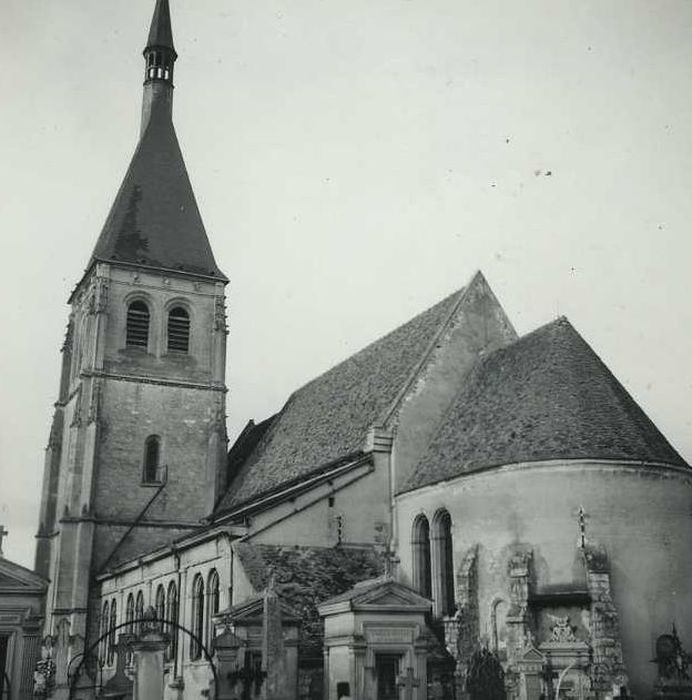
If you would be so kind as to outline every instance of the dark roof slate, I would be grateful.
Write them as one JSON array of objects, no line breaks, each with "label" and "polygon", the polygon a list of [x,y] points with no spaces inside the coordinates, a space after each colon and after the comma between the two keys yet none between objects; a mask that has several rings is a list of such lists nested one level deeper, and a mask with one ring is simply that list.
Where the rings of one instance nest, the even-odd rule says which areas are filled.
[{"label": "dark roof slate", "polygon": [[152,18],[147,44],[147,48],[156,46],[174,49],[169,4],[168,0],[157,0]]},{"label": "dark roof slate", "polygon": [[323,624],[316,607],[324,601],[347,591],[361,580],[377,577],[383,573],[383,560],[371,549],[312,547],[287,547],[276,545],[237,543],[232,546],[254,590],[260,592],[266,588],[272,573],[275,578],[277,593],[288,606],[299,614],[302,621],[299,640],[301,651],[320,655],[322,646]]},{"label": "dark roof slate", "polygon": [[92,254],[91,261],[114,262],[119,261],[210,276],[226,281],[225,277],[216,264],[195,199],[172,122],[165,109],[154,109],[151,119],[136,149],[129,167]]},{"label": "dark roof slate", "polygon": [[441,424],[428,449],[402,491],[407,491],[488,467],[514,463],[546,460],[587,458],[659,462],[686,467],[684,461],[590,347],[565,318],[561,318],[490,354],[474,368]]},{"label": "dark roof slate", "polygon": [[379,340],[375,342],[296,391],[275,418],[245,463],[240,468],[218,510],[223,512],[314,471],[320,467],[362,450],[368,430],[394,401],[434,339],[436,333],[449,318],[463,291],[459,290]]}]

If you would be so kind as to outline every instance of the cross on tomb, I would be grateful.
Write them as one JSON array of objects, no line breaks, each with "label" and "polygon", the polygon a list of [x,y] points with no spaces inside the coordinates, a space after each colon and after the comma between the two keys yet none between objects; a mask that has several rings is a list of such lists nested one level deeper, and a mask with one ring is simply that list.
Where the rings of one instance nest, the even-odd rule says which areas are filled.
[{"label": "cross on tomb", "polygon": [[2,546],[4,537],[8,535],[9,531],[5,529],[4,525],[0,524],[0,557],[4,556],[3,554],[3,550]]},{"label": "cross on tomb", "polygon": [[397,686],[404,689],[404,700],[413,700],[413,696],[414,688],[419,687],[420,683],[419,679],[414,677],[414,672],[412,667],[407,667],[405,674],[400,675],[397,679]]}]

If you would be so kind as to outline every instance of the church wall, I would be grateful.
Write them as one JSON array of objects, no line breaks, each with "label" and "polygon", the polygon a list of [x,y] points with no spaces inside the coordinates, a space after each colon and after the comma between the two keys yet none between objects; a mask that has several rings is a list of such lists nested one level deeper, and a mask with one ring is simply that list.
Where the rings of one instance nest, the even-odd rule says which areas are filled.
[{"label": "church wall", "polygon": [[426,365],[404,399],[395,422],[397,426],[394,446],[395,464],[395,491],[401,489],[439,426],[440,420],[459,390],[465,376],[478,360],[483,352],[490,352],[516,339],[517,335],[489,286],[481,274],[477,273],[464,292],[463,297],[451,323],[440,338]]},{"label": "church wall", "polygon": [[524,544],[533,549],[533,575],[537,587],[573,582],[578,572],[578,510],[582,505],[586,513],[586,543],[605,545],[609,556],[613,598],[619,613],[624,658],[635,695],[650,695],[655,675],[655,665],[650,663],[655,639],[676,624],[684,645],[692,646],[692,589],[687,585],[692,576],[692,475],[680,469],[592,462],[521,465],[466,476],[397,497],[397,514],[400,530],[401,571],[406,581],[410,583],[412,567],[411,528],[415,516],[422,512],[431,520],[437,510],[444,507],[452,516],[455,572],[472,546],[478,545],[478,597],[481,636],[492,637],[491,610],[498,599],[508,600],[507,561],[510,545]]},{"label": "church wall", "polygon": [[[196,575],[200,573],[205,583],[205,590],[211,571],[215,569],[219,577],[219,610],[230,605],[231,588],[235,579],[231,557],[230,543],[225,535],[221,534],[197,545],[133,567],[102,580],[100,606],[115,599],[117,603],[118,623],[125,622],[127,597],[131,592],[135,598],[140,590],[144,596],[144,607],[154,606],[157,587],[162,584],[167,592],[169,583],[175,582],[178,589],[179,624],[191,629],[193,583]],[[199,697],[202,690],[209,687],[210,671],[206,660],[190,660],[190,637],[180,631],[176,664],[169,660],[167,664],[168,683],[172,682],[174,673],[183,678],[186,696]],[[205,645],[210,646],[207,631],[212,628],[205,611]],[[105,668],[104,675],[106,680],[113,675],[115,668],[113,664]],[[176,692],[169,688],[170,697],[177,697]]]},{"label": "church wall", "polygon": [[252,516],[248,532],[248,540],[253,543],[312,546],[334,546],[340,543],[362,544],[378,542],[389,528],[388,487],[388,461],[376,454],[375,459],[378,466],[374,470],[370,464],[362,465],[291,500],[262,513]]}]

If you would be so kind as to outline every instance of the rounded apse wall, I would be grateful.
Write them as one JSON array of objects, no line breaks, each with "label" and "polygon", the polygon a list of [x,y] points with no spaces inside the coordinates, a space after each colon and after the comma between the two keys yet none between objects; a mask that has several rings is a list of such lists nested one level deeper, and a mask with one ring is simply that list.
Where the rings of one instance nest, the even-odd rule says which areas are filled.
[{"label": "rounded apse wall", "polygon": [[508,595],[507,559],[514,544],[527,545],[533,549],[532,572],[535,588],[576,582],[579,572],[579,510],[583,507],[586,543],[605,545],[609,559],[612,597],[618,612],[623,653],[633,693],[638,696],[650,694],[657,674],[653,663],[655,639],[676,625],[684,647],[692,649],[692,469],[655,464],[579,460],[510,465],[456,478],[398,496],[396,521],[402,575],[411,582],[412,562],[411,530],[415,517],[424,513],[431,523],[438,510],[445,508],[451,514],[455,572],[467,552],[478,544],[478,593],[481,636],[491,637],[491,610],[498,599]]}]

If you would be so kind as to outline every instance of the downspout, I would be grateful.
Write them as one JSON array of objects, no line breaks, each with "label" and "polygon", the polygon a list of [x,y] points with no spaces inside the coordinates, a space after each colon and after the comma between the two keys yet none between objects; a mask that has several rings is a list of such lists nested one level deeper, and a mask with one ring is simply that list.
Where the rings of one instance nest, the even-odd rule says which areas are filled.
[{"label": "downspout", "polygon": [[[181,586],[180,558],[180,554],[176,551],[174,555],[175,559],[177,576],[177,582],[176,586],[177,590],[177,598],[176,605],[177,609],[175,612],[178,619],[177,623],[181,625],[179,613],[181,606],[182,595]],[[178,658],[180,650],[180,644],[176,643],[175,648],[173,674],[173,681],[175,682],[178,676]],[[175,631],[176,638],[179,643],[180,637],[177,628]]]}]

